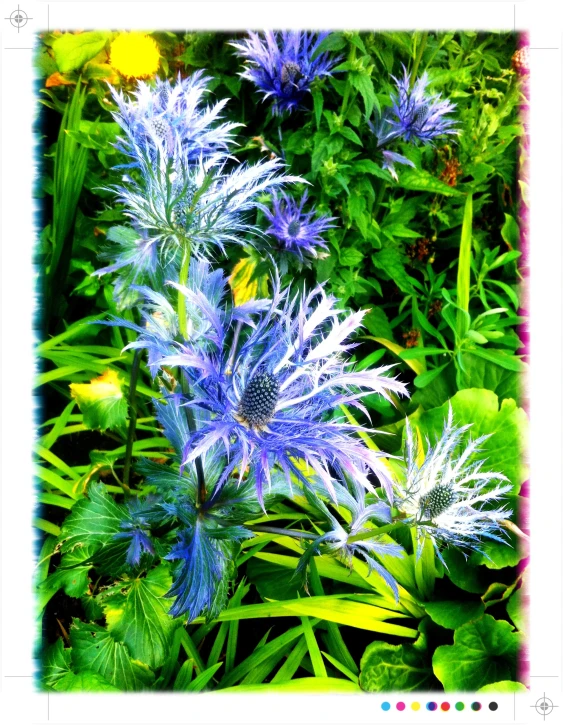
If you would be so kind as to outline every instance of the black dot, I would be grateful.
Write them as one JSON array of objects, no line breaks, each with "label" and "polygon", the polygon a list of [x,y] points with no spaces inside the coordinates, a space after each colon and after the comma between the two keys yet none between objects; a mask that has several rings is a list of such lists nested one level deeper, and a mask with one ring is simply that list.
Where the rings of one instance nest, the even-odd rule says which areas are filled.
[{"label": "black dot", "polygon": [[489,708],[491,711],[495,711],[498,709],[498,705],[496,702],[493,702],[489,703]]}]

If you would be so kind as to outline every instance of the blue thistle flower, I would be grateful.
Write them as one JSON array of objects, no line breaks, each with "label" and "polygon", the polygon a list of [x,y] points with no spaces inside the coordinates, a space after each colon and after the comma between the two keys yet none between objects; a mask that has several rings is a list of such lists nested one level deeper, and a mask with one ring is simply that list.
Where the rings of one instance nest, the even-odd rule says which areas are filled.
[{"label": "blue thistle flower", "polygon": [[429,81],[426,72],[419,78],[411,89],[411,78],[403,65],[404,74],[402,79],[393,78],[397,86],[397,95],[391,96],[392,108],[385,111],[378,128],[374,129],[378,139],[378,146],[380,147],[399,137],[408,142],[418,141],[428,143],[440,136],[460,133],[454,128],[456,121],[446,115],[455,109],[455,105],[448,100],[441,100],[440,94],[431,95],[426,91]]},{"label": "blue thistle flower", "polygon": [[232,141],[232,131],[243,124],[224,122],[217,125],[228,99],[221,100],[213,106],[202,107],[203,98],[209,91],[208,86],[211,79],[198,70],[186,79],[182,79],[179,73],[175,84],[158,79],[152,85],[138,80],[138,89],[129,98],[109,86],[119,111],[112,114],[126,136],[118,140],[115,147],[131,159],[129,166],[138,166],[138,146],[144,143],[151,149],[159,149],[167,156],[182,155],[195,162],[202,156],[210,156],[227,151]]},{"label": "blue thistle flower", "polygon": [[[135,102],[115,95],[120,111],[113,115],[126,133],[116,146],[132,160],[118,168],[125,168],[122,183],[108,188],[125,207],[124,213],[132,220],[132,230],[122,226],[108,234],[108,239],[119,243],[120,249],[103,254],[113,263],[97,271],[97,276],[119,270],[122,280],[117,295],[127,299],[129,286],[149,283],[158,289],[163,275],[169,280],[178,281],[181,260],[187,246],[195,257],[212,258],[216,249],[224,254],[226,243],[248,244],[253,236],[262,232],[247,221],[246,214],[258,206],[257,196],[284,183],[303,180],[281,173],[284,166],[279,159],[264,160],[253,165],[243,164],[229,169],[230,158],[226,152],[234,124],[212,125],[219,117],[220,104],[204,112],[197,107],[208,80],[196,75],[173,86],[167,82],[158,82],[155,89],[141,83]],[[159,135],[155,129],[156,118],[159,124],[169,123],[168,132]]]},{"label": "blue thistle flower", "polygon": [[338,415],[327,421],[344,404],[363,408],[360,398],[374,392],[389,398],[391,392],[406,395],[406,388],[400,381],[385,375],[392,365],[358,372],[351,371],[341,355],[354,346],[344,341],[361,325],[365,310],[347,315],[335,308],[336,299],[326,296],[320,287],[309,294],[290,298],[276,285],[270,307],[258,317],[254,328],[246,328],[240,345],[242,321],[233,325],[233,318],[218,314],[201,294],[195,295],[186,291],[189,300],[198,305],[212,323],[207,349],[188,342],[176,345],[177,353],[161,359],[161,365],[180,365],[190,380],[194,398],[184,404],[210,412],[210,419],[186,441],[182,465],[188,465],[215,445],[221,443],[230,461],[223,474],[223,482],[237,469],[241,478],[248,467],[255,480],[258,496],[262,503],[264,486],[270,487],[273,467],[280,466],[290,487],[292,474],[306,486],[310,480],[299,459],[317,476],[334,496],[335,475],[342,480],[349,476],[370,490],[369,471],[377,475],[390,496],[392,484],[379,458],[385,454],[368,449],[356,434],[362,428],[346,422]]},{"label": "blue thistle flower", "polygon": [[115,533],[113,538],[117,540],[130,540],[126,556],[126,562],[128,566],[132,567],[140,565],[142,553],[154,555],[154,548],[150,536],[150,525],[155,504],[155,497],[149,497],[143,501],[136,498],[128,501],[127,507],[131,516],[130,520],[121,522],[122,532]]},{"label": "blue thistle flower", "polygon": [[304,212],[303,209],[307,201],[307,192],[305,192],[299,202],[282,192],[280,196],[273,195],[273,211],[264,208],[264,213],[271,226],[265,231],[278,240],[280,250],[296,255],[302,262],[306,255],[314,257],[322,256],[316,248],[328,249],[327,245],[322,236],[327,230],[336,226],[332,222],[336,218],[324,216],[315,218],[315,211]]},{"label": "blue thistle flower", "polygon": [[466,432],[470,429],[471,424],[456,428],[453,423],[453,413],[451,406],[441,436],[433,448],[429,443],[425,457],[407,419],[406,424],[405,463],[404,481],[394,483],[395,505],[406,517],[404,521],[416,527],[418,535],[418,554],[420,555],[425,539],[431,539],[438,556],[442,560],[439,545],[453,545],[463,549],[480,551],[480,546],[484,539],[505,541],[500,522],[510,516],[512,512],[506,507],[491,508],[490,505],[512,489],[511,483],[494,483],[508,480],[501,473],[481,471],[484,460],[470,460],[479,450],[479,445],[490,436],[483,436],[473,441],[469,440],[461,453],[457,455]]},{"label": "blue thistle flower", "polygon": [[382,153],[383,157],[382,169],[387,169],[396,182],[399,178],[395,169],[395,164],[398,164],[410,166],[414,168],[416,166],[413,162],[402,155],[385,149]]},{"label": "blue thistle flower", "polygon": [[266,31],[262,34],[248,31],[248,38],[231,44],[237,51],[239,55],[247,60],[247,67],[240,76],[254,83],[264,96],[273,100],[272,111],[274,115],[290,112],[300,107],[315,78],[319,77],[330,76],[332,68],[339,62],[340,58],[331,58],[327,52],[314,56],[322,41],[328,36],[328,31],[317,34],[299,31],[276,32]]}]

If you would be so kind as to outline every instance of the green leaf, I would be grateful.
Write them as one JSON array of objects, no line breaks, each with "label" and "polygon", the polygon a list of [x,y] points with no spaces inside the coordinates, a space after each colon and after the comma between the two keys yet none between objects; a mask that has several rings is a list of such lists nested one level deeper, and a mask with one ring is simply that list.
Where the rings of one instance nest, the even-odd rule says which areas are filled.
[{"label": "green leaf", "polygon": [[505,222],[501,230],[501,235],[504,241],[508,244],[511,249],[518,246],[520,242],[520,233],[518,224],[512,216],[505,213]]},{"label": "green leaf", "polygon": [[447,351],[442,348],[432,347],[417,347],[413,348],[407,349],[400,354],[401,359],[408,360],[417,359],[421,357],[425,357],[429,355],[434,355],[443,354]]},{"label": "green leaf", "polygon": [[108,32],[86,32],[76,34],[68,33],[64,34],[55,40],[52,46],[58,69],[61,73],[64,73],[81,68],[85,63],[95,57],[105,46],[109,36]]},{"label": "green leaf", "polygon": [[405,189],[416,191],[420,191],[440,194],[446,196],[460,196],[461,192],[436,178],[426,171],[420,170],[408,170],[400,172],[399,181],[399,186]]},{"label": "green leaf", "polygon": [[526,632],[526,618],[523,606],[522,595],[522,589],[518,589],[509,599],[506,607],[508,615],[518,630],[522,632]]},{"label": "green leaf", "polygon": [[521,373],[526,371],[526,365],[523,361],[516,357],[499,350],[493,349],[472,348],[471,353],[488,361],[496,364],[508,370]]},{"label": "green leaf", "polygon": [[485,611],[485,607],[481,601],[435,601],[424,604],[427,613],[436,624],[448,629],[456,629],[470,621],[481,618]]},{"label": "green leaf", "polygon": [[392,179],[388,171],[383,169],[375,162],[369,159],[361,159],[356,161],[352,165],[351,172],[354,174],[364,174],[369,173],[385,181],[390,182]]},{"label": "green leaf", "polygon": [[478,689],[477,692],[486,693],[497,693],[520,692],[528,692],[528,688],[522,683],[513,681],[505,680],[486,685]]},{"label": "green leaf", "polygon": [[119,692],[119,688],[111,684],[103,677],[99,674],[91,670],[85,670],[78,673],[70,672],[67,673],[57,681],[53,687],[56,691],[61,692]]},{"label": "green leaf", "polygon": [[103,603],[108,629],[117,641],[124,642],[133,658],[142,662],[155,670],[163,665],[170,647],[173,632],[178,623],[168,613],[172,601],[163,598],[171,586],[172,580],[166,565],[162,564],[145,575],[147,577],[134,579],[125,594],[121,592],[107,598]]},{"label": "green leaf", "polygon": [[222,662],[219,662],[199,674],[185,689],[190,692],[199,692],[203,690],[223,664]]},{"label": "green leaf", "polygon": [[[486,388],[496,393],[501,403],[507,397],[519,401],[523,382],[518,374],[484,359],[467,352],[462,355],[463,368],[460,381],[462,388]],[[434,407],[426,405],[425,408]]]},{"label": "green leaf", "polygon": [[340,265],[348,267],[354,267],[360,264],[364,258],[364,254],[357,249],[351,248],[346,248],[341,251],[340,256]]},{"label": "green leaf", "polygon": [[474,691],[486,685],[505,680],[515,679],[518,665],[518,653],[522,643],[522,635],[513,631],[513,627],[508,622],[496,620],[486,613],[481,619],[464,625],[454,631],[454,645],[442,645],[437,648],[433,656],[433,667],[435,675],[442,683],[446,692]]},{"label": "green leaf", "polygon": [[240,686],[227,688],[220,691],[227,693],[261,693],[268,694],[280,692],[313,693],[322,692],[330,694],[345,693],[354,693],[361,692],[360,687],[348,679],[341,679],[330,677],[323,678],[309,677],[304,677],[277,684],[271,684]]},{"label": "green leaf", "polygon": [[412,294],[412,285],[408,274],[405,269],[406,256],[394,245],[390,244],[382,247],[383,248],[372,255],[372,261],[375,267],[381,270],[390,280],[394,281],[401,291],[407,294]]},{"label": "green leaf", "polygon": [[468,194],[465,204],[461,235],[460,249],[458,263],[457,286],[457,304],[461,308],[457,313],[457,333],[460,340],[462,339],[467,331],[467,315],[469,308],[470,275],[471,259],[472,229],[473,211],[472,194]]},{"label": "green leaf", "polygon": [[118,429],[123,428],[127,419],[127,401],[122,389],[124,383],[119,379],[117,371],[108,370],[99,377],[86,384],[72,383],[70,387],[72,397],[76,400],[83,415],[83,422],[88,429],[95,430]]},{"label": "green leaf", "polygon": [[398,691],[405,692],[428,689],[433,677],[432,670],[424,653],[420,651],[410,644],[402,645],[391,645],[384,642],[376,641],[367,647],[362,657],[360,665],[360,685],[363,690],[370,692],[387,692]]},{"label": "green leaf", "polygon": [[351,129],[345,126],[344,126],[337,130],[340,134],[348,140],[356,144],[361,146],[363,145],[361,140],[355,132]]},{"label": "green leaf", "polygon": [[374,106],[378,106],[377,97],[374,90],[372,79],[366,74],[352,71],[349,75],[349,80],[351,84],[356,90],[360,92],[364,102],[366,119],[371,116]]},{"label": "green leaf", "polygon": [[481,594],[485,592],[487,585],[481,568],[470,565],[462,553],[454,548],[448,547],[442,554],[447,567],[449,579],[458,587],[463,590],[475,594]]},{"label": "green leaf", "polygon": [[423,388],[430,383],[441,374],[442,371],[447,367],[449,363],[446,364],[425,372],[419,375],[415,378],[413,382],[415,386],[419,389]]},{"label": "green leaf", "polygon": [[117,642],[109,632],[104,628],[94,624],[87,624],[74,619],[70,631],[73,665],[82,670],[91,670],[101,676],[111,684],[123,691],[136,691],[146,689],[153,683],[154,675],[146,665],[132,660],[126,647],[123,643]]},{"label": "green leaf", "polygon": [[432,443],[440,437],[444,421],[447,417],[450,402],[452,407],[455,425],[471,424],[470,434],[473,439],[485,435],[491,436],[480,445],[479,458],[484,460],[482,470],[500,472],[510,480],[513,486],[513,493],[518,493],[520,487],[527,477],[527,470],[524,460],[524,451],[526,451],[528,422],[526,412],[511,399],[505,399],[500,406],[497,395],[489,390],[473,388],[459,391],[451,400],[440,407],[425,412],[417,418],[416,423],[424,439],[428,438]]},{"label": "green leaf", "polygon": [[514,534],[510,533],[506,542],[487,541],[480,546],[480,552],[473,552],[469,560],[476,565],[484,565],[488,568],[494,570],[502,569],[506,567],[514,567],[526,556],[526,552],[519,546],[519,542],[517,538]]},{"label": "green leaf", "polygon": [[55,687],[58,681],[71,671],[71,648],[65,648],[61,637],[55,643],[46,649],[43,658],[42,683],[49,687]]},{"label": "green leaf", "polygon": [[93,544],[96,551],[113,540],[113,535],[121,531],[121,522],[130,520],[130,515],[125,507],[117,503],[107,494],[103,485],[94,483],[88,488],[88,497],[77,502],[73,508],[72,512],[64,521],[61,533],[61,552],[70,552],[76,547],[81,547]]}]

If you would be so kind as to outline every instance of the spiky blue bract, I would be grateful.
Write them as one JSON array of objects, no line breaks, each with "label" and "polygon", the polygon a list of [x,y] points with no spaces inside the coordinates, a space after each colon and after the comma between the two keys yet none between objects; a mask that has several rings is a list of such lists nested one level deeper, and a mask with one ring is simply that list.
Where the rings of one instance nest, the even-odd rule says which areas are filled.
[{"label": "spiky blue bract", "polygon": [[130,158],[130,165],[138,166],[138,147],[145,142],[149,149],[159,149],[169,156],[181,155],[195,161],[202,156],[210,156],[227,150],[233,141],[233,130],[243,124],[222,121],[222,112],[228,100],[223,100],[212,106],[203,106],[204,97],[210,92],[208,86],[211,80],[199,69],[183,80],[179,74],[175,83],[158,79],[152,85],[139,80],[136,92],[129,97],[109,86],[119,111],[112,114],[125,135],[117,142],[117,148]]},{"label": "spiky blue bract", "polygon": [[[363,408],[360,398],[374,392],[389,398],[390,392],[407,395],[406,387],[399,381],[386,375],[392,365],[355,373],[343,356],[354,345],[345,341],[361,326],[365,311],[348,314],[335,307],[336,301],[319,287],[309,294],[290,296],[276,285],[269,308],[258,315],[254,328],[246,326],[242,332],[232,316],[221,315],[202,295],[183,290],[188,300],[200,308],[212,324],[205,349],[188,341],[177,345],[177,353],[163,358],[161,365],[181,366],[189,378],[194,397],[184,404],[209,412],[211,418],[186,440],[183,464],[188,465],[216,444],[221,444],[230,460],[223,474],[225,481],[236,468],[241,478],[248,467],[255,480],[260,502],[265,488],[269,488],[273,470],[279,466],[291,486],[291,476],[308,486],[310,474],[315,473],[333,496],[335,481],[349,477],[371,490],[368,473],[377,475],[390,496],[392,484],[380,459],[384,454],[369,449],[357,435],[361,427],[347,423],[339,412],[342,404]],[[272,386],[276,388],[277,402],[272,406]]]},{"label": "spiky blue bract", "polygon": [[454,128],[456,121],[447,115],[454,110],[455,105],[448,100],[442,100],[440,94],[432,94],[426,91],[429,81],[426,72],[417,80],[411,89],[411,77],[403,65],[404,73],[402,79],[393,78],[397,87],[397,93],[391,96],[392,107],[386,110],[376,132],[378,137],[378,145],[382,146],[396,138],[402,138],[408,142],[418,142],[428,143],[440,136],[455,134],[459,132]]},{"label": "spiky blue bract", "polygon": [[499,473],[481,470],[486,460],[478,458],[479,446],[490,436],[483,436],[475,440],[464,440],[471,425],[455,427],[451,407],[441,436],[432,447],[428,441],[426,456],[420,449],[418,440],[407,418],[406,427],[404,480],[394,484],[395,506],[408,517],[404,521],[416,527],[418,534],[418,555],[426,537],[431,540],[438,555],[442,560],[439,545],[452,545],[462,549],[479,551],[484,540],[506,541],[505,533],[500,522],[513,514],[506,506],[491,506],[513,489],[505,476]]},{"label": "spiky blue bract", "polygon": [[[303,180],[283,174],[284,165],[278,158],[262,160],[254,164],[236,164],[227,153],[234,124],[222,123],[216,126],[220,108],[199,109],[198,105],[205,90],[205,82],[198,75],[194,82],[179,80],[176,86],[163,81],[154,88],[142,83],[134,101],[125,101],[122,96],[115,96],[120,111],[113,115],[126,133],[116,146],[128,157],[129,163],[123,165],[122,183],[108,188],[124,206],[124,213],[131,221],[131,228],[119,227],[119,232],[109,231],[108,240],[119,243],[119,248],[109,248],[103,255],[112,262],[95,274],[119,271],[122,283],[117,285],[118,301],[125,307],[130,285],[148,285],[158,289],[162,278],[178,282],[181,262],[188,246],[193,256],[211,258],[225,251],[226,243],[247,244],[262,231],[248,220],[248,213],[258,206],[257,197],[285,183]],[[155,117],[159,124],[169,123],[169,131],[162,136],[154,130]]]},{"label": "spiky blue bract", "polygon": [[326,52],[314,56],[322,41],[328,36],[328,32],[314,33],[298,31],[275,32],[267,31],[260,33],[248,31],[248,38],[231,43],[241,57],[247,60],[246,70],[239,75],[255,84],[264,97],[272,100],[272,111],[274,115],[290,112],[302,106],[305,96],[310,90],[312,82],[317,78],[330,76],[333,68],[339,61],[339,57],[333,58]]},{"label": "spiky blue bract", "polygon": [[414,168],[416,166],[413,162],[402,155],[385,149],[382,153],[383,157],[382,169],[387,169],[396,182],[399,178],[395,169],[395,164],[407,165]]},{"label": "spiky blue bract", "polygon": [[367,494],[365,488],[352,481],[349,488],[341,484],[335,486],[335,495],[338,506],[347,510],[350,515],[350,522],[346,524],[340,522],[323,500],[323,492],[316,486],[304,490],[309,503],[321,517],[325,519],[331,528],[314,540],[301,558],[296,571],[306,576],[306,570],[312,556],[322,553],[333,554],[349,567],[353,567],[354,557],[361,557],[368,564],[368,574],[375,571],[380,575],[391,590],[397,601],[399,597],[398,587],[394,578],[377,559],[378,556],[405,556],[405,551],[397,544],[382,541],[374,529],[372,538],[356,541],[350,539],[355,535],[369,531],[375,525],[391,523],[391,510],[388,504],[380,500],[375,500],[371,503],[367,503]]},{"label": "spiky blue bract", "polygon": [[265,207],[263,211],[271,226],[265,231],[276,239],[279,251],[284,251],[296,255],[302,262],[306,256],[319,257],[318,249],[329,249],[322,235],[329,229],[334,227],[333,222],[335,218],[324,216],[316,216],[314,209],[305,213],[304,208],[307,201],[307,192],[305,192],[299,202],[283,192],[273,196],[272,203],[273,207],[271,211]]}]

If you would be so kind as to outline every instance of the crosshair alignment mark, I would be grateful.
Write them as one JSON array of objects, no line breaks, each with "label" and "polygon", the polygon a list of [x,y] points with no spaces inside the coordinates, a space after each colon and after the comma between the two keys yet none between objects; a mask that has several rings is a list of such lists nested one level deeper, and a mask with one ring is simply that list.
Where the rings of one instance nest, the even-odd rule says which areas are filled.
[{"label": "crosshair alignment mark", "polygon": [[17,10],[15,10],[5,19],[9,21],[12,26],[16,28],[19,34],[19,29],[23,27],[27,24],[28,20],[32,20],[33,18],[28,17],[26,13],[18,4]]},{"label": "crosshair alignment mark", "polygon": [[534,708],[538,714],[542,716],[545,721],[546,716],[552,713],[554,709],[559,706],[553,704],[553,703],[550,699],[546,697],[545,692],[544,692],[543,696],[537,700],[535,704],[530,706]]}]

